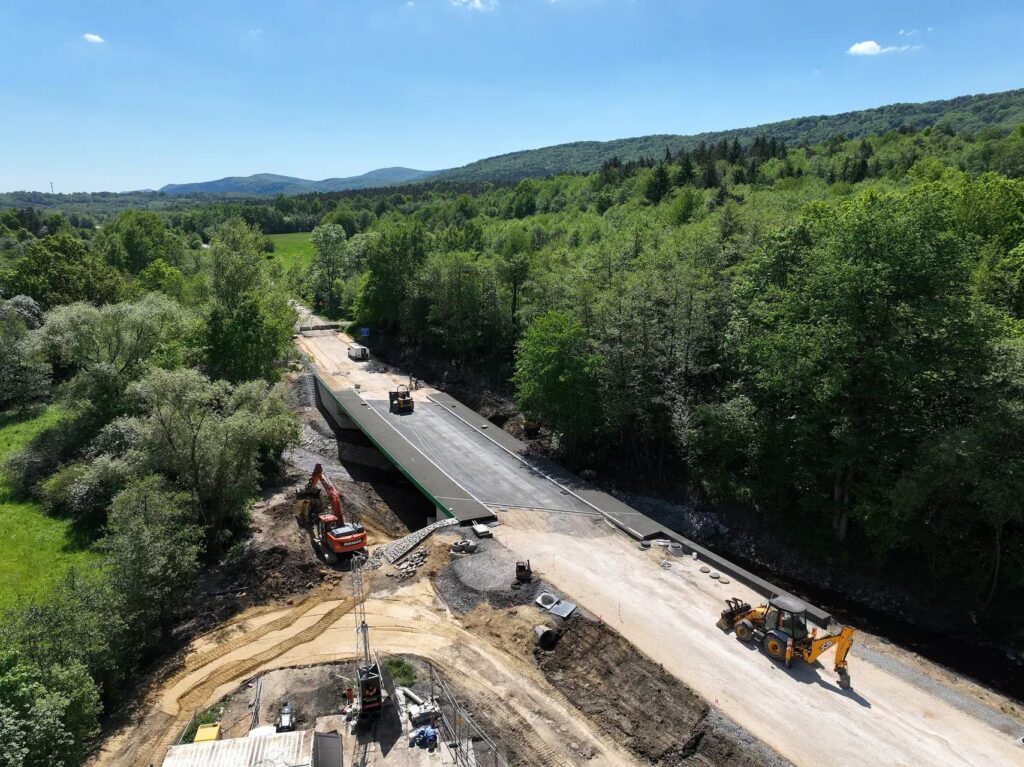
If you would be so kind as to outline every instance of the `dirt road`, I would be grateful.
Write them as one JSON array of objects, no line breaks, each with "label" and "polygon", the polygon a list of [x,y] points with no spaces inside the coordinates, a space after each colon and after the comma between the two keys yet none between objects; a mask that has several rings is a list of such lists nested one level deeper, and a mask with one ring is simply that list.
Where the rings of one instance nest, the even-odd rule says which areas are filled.
[{"label": "dirt road", "polygon": [[[299,349],[307,354],[317,367],[319,373],[330,386],[337,389],[358,388],[363,395],[373,399],[387,400],[389,391],[395,390],[398,385],[411,383],[409,375],[375,358],[364,362],[357,362],[348,358],[347,349],[352,340],[348,335],[331,331],[312,331],[307,335],[301,335],[295,340]],[[412,393],[414,399],[420,402],[427,402],[427,396],[438,391],[421,383]]]},{"label": "dirt road", "polygon": [[[575,711],[538,669],[462,627],[437,598],[429,581],[424,577],[389,594],[367,599],[366,610],[373,649],[380,654],[405,654],[421,656],[438,664],[461,691],[480,705],[490,721],[515,734],[521,763],[538,767],[573,764],[583,750],[595,767],[627,767],[640,764],[627,752],[605,738]],[[92,766],[159,764],[167,746],[173,743],[193,713],[215,702],[245,680],[267,670],[291,666],[350,660],[356,655],[356,638],[351,599],[340,589],[321,588],[296,605],[270,611],[259,608],[194,643],[179,673],[155,690],[140,721],[108,740]],[[527,620],[521,628],[524,634],[532,629]]]},{"label": "dirt road", "polygon": [[757,603],[758,596],[734,582],[725,587],[698,571],[700,563],[684,558],[672,558],[670,570],[658,565],[665,552],[644,551],[597,519],[516,510],[498,515],[503,525],[495,530],[496,538],[533,563],[534,570],[622,634],[637,647],[777,751],[799,765],[1024,765],[1024,750],[1015,740],[856,656],[856,648],[850,661],[853,690],[845,692],[836,686],[831,667],[796,665],[788,672],[759,651],[714,627],[723,598],[736,595]]}]

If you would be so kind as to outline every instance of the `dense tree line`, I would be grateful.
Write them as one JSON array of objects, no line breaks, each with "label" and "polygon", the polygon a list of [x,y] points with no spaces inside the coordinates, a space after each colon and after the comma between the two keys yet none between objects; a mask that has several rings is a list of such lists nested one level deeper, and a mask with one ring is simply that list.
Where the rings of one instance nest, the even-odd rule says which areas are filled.
[{"label": "dense tree line", "polygon": [[625,466],[654,482],[680,474],[707,500],[746,503],[793,540],[865,567],[884,567],[905,577],[925,596],[947,588],[986,621],[1024,592],[1024,510],[1015,484],[1021,452],[1021,322],[1024,317],[1024,133],[969,135],[929,128],[793,148],[763,136],[749,143],[724,141],[629,162],[613,160],[591,175],[565,175],[467,195],[437,193],[403,200],[386,193],[343,199],[313,234],[317,258],[296,286],[319,308],[369,327],[376,350],[437,358],[476,369],[512,390],[524,413],[547,424],[565,458],[575,466]]},{"label": "dense tree line", "polygon": [[1,467],[7,488],[20,498],[37,500],[48,514],[71,520],[73,530],[102,556],[99,567],[71,573],[51,591],[29,597],[0,619],[0,739],[4,765],[76,765],[89,751],[103,707],[114,705],[138,671],[173,647],[172,630],[187,615],[198,572],[219,560],[248,533],[248,508],[262,478],[276,472],[282,450],[296,435],[296,426],[277,379],[290,354],[294,317],[282,276],[268,265],[264,233],[235,218],[218,224],[209,248],[193,249],[154,212],[126,211],[86,241],[68,223],[19,212],[2,220],[16,220],[23,232],[0,274],[0,411],[10,417],[44,406],[59,409],[60,417]]},{"label": "dense tree line", "polygon": [[[316,310],[367,325],[374,350],[471,367],[514,395],[525,415],[543,422],[556,450],[574,467],[629,467],[648,482],[680,476],[707,501],[744,503],[797,543],[861,567],[889,568],[928,597],[944,589],[969,606],[962,616],[991,622],[1024,594],[1024,516],[1017,478],[1022,475],[1024,264],[1024,131],[967,133],[931,127],[794,146],[765,135],[705,142],[607,162],[593,173],[457,188],[434,182],[405,188],[186,206],[171,212],[125,211],[101,226],[25,207],[0,213],[0,410],[18,412],[51,403],[63,416],[3,467],[9,488],[74,521],[105,555],[102,568],[78,573],[0,621],[0,717],[21,764],[34,764],[59,741],[75,764],[95,732],[98,708],[116,697],[130,674],[158,654],[183,611],[197,571],[224,554],[245,530],[247,500],[294,433],[293,421],[274,382],[291,349],[289,292],[305,298]],[[311,269],[284,274],[268,258],[267,232],[311,229],[315,256]],[[146,529],[172,543],[179,556],[149,556]]]}]

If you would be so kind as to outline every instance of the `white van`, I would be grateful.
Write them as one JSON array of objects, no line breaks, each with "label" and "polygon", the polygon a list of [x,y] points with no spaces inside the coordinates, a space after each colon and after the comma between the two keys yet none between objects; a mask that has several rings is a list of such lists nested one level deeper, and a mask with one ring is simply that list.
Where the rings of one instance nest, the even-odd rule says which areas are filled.
[{"label": "white van", "polygon": [[360,361],[364,361],[369,359],[369,351],[367,347],[359,344],[353,344],[348,346],[348,357],[353,360]]}]

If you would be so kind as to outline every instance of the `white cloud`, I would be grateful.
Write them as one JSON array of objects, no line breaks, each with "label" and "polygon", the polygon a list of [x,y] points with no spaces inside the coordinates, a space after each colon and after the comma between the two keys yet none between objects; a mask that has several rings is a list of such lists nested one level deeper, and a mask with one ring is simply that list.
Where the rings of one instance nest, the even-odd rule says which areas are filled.
[{"label": "white cloud", "polygon": [[498,0],[450,0],[451,4],[454,6],[477,11],[489,11],[494,9],[498,4]]},{"label": "white cloud", "polygon": [[97,34],[93,33],[86,33],[82,35],[82,39],[89,43],[98,44],[104,44],[107,42],[104,38]]},{"label": "white cloud", "polygon": [[904,52],[921,46],[908,45],[898,46],[881,46],[876,41],[870,40],[854,43],[846,52],[848,55],[863,56],[874,56],[882,54],[897,52]]},{"label": "white cloud", "polygon": [[914,29],[900,29],[898,33],[901,36],[910,37],[918,34],[920,30]]}]

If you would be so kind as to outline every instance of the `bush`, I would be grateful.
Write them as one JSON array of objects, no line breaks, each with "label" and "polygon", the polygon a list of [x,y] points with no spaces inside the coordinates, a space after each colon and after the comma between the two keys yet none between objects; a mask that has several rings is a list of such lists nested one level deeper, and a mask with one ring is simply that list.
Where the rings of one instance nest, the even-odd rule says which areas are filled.
[{"label": "bush", "polygon": [[395,685],[407,687],[414,685],[417,679],[416,670],[405,659],[398,657],[389,657],[384,660],[383,664],[388,673],[391,677]]},{"label": "bush", "polygon": [[74,515],[72,500],[72,487],[87,473],[88,465],[83,462],[76,462],[61,468],[42,481],[39,486],[39,492],[40,498],[47,512],[55,516],[70,516]]},{"label": "bush", "polygon": [[99,545],[109,558],[110,576],[120,611],[128,627],[129,645],[138,653],[158,648],[167,640],[175,622],[183,615],[198,571],[202,530],[196,525],[188,494],[172,491],[160,477],[152,475],[132,483],[117,495],[110,506],[107,534]]},{"label": "bush", "polygon": [[46,765],[50,767],[74,767],[86,757],[89,741],[98,734],[99,696],[95,685],[83,666],[76,662],[49,663],[41,666],[24,659],[15,650],[0,651],[0,761],[3,765],[32,767]]}]

